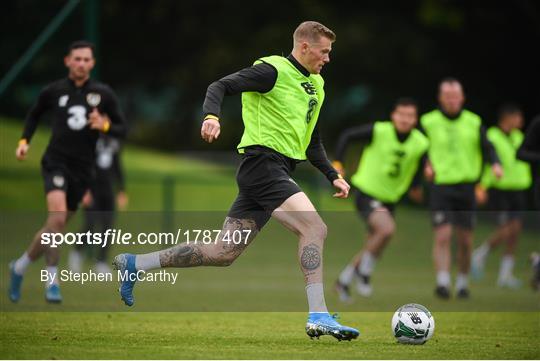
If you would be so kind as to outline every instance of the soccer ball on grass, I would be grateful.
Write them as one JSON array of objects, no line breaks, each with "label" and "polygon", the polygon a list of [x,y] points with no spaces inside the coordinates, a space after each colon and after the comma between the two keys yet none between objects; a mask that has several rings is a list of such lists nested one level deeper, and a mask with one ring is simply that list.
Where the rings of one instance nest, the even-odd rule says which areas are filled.
[{"label": "soccer ball on grass", "polygon": [[394,336],[398,342],[406,344],[423,344],[429,340],[433,335],[435,327],[435,322],[433,317],[428,309],[421,305],[412,303],[401,306],[394,314],[392,320],[392,331]]}]

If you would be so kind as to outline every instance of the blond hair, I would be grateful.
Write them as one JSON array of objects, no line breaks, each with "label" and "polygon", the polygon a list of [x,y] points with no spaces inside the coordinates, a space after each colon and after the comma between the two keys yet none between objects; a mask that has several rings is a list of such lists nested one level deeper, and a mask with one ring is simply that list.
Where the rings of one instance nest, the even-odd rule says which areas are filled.
[{"label": "blond hair", "polygon": [[312,43],[318,42],[321,37],[325,37],[332,41],[332,42],[336,40],[336,36],[334,32],[322,24],[318,22],[314,21],[305,21],[300,24],[296,29],[293,34],[293,38],[294,42],[306,41]]}]

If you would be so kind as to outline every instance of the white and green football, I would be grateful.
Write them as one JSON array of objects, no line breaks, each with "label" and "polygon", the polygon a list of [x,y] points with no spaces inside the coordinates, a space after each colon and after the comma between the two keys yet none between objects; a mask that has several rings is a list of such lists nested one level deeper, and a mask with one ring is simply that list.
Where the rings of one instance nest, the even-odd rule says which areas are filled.
[{"label": "white and green football", "polygon": [[421,305],[412,303],[401,306],[394,314],[392,320],[392,331],[394,336],[398,342],[406,344],[423,344],[429,340],[433,335],[435,327],[435,322],[433,317],[428,309]]}]

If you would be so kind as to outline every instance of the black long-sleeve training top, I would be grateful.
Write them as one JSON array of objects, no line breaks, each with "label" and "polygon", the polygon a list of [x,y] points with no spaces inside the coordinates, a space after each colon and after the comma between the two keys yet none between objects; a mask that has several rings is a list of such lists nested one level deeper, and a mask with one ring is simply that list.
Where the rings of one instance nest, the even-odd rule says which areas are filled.
[{"label": "black long-sleeve training top", "polygon": [[92,187],[98,191],[101,189],[112,189],[116,187],[118,191],[125,191],[125,179],[121,159],[121,144],[118,139],[107,135],[101,135],[96,144],[96,174],[95,181],[98,187]]},{"label": "black long-sleeve training top", "polygon": [[[244,92],[254,92],[265,93],[271,91],[275,84],[277,79],[277,71],[272,65],[265,63],[261,63],[250,67],[245,68],[235,73],[229,75],[211,84],[208,88],[203,106],[203,110],[204,116],[211,115],[220,117],[220,112],[221,106],[224,96],[229,95],[235,95]],[[329,161],[324,147],[322,141],[318,123],[313,131],[310,143],[306,152],[307,159],[331,182],[338,178],[338,174]],[[296,68],[306,76],[311,74],[290,54],[287,58]]]},{"label": "black long-sleeve training top", "polygon": [[71,160],[88,165],[94,163],[96,144],[100,131],[90,128],[88,121],[90,114],[95,107],[101,113],[107,114],[111,122],[110,127],[107,133],[120,138],[124,136],[127,130],[125,118],[121,111],[117,97],[109,86],[100,82],[90,79],[80,87],[76,87],[74,82],[67,77],[49,84],[41,92],[37,101],[27,115],[22,136],[29,144],[40,120],[45,113],[53,112],[52,134],[46,152],[58,155]]},{"label": "black long-sleeve training top", "polygon": [[540,166],[540,115],[533,120],[526,132],[524,140],[517,153],[518,159],[532,163],[533,165]]}]

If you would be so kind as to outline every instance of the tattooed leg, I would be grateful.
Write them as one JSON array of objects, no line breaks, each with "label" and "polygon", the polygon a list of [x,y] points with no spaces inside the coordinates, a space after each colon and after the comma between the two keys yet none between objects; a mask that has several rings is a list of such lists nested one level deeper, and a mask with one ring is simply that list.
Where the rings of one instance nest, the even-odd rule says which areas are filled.
[{"label": "tattooed leg", "polygon": [[327,234],[327,228],[312,204],[304,193],[300,192],[290,197],[279,207],[271,215],[275,218],[283,225],[298,235],[299,240],[298,255],[301,268],[304,275],[309,312],[327,314],[328,312],[324,296],[323,277],[323,258],[322,254],[324,242]]},{"label": "tattooed leg", "polygon": [[305,278],[306,284],[322,282],[322,250],[320,245],[314,242],[308,243],[304,242],[300,242],[299,249],[299,256],[300,262]]},{"label": "tattooed leg", "polygon": [[[242,219],[227,217],[224,222],[218,242],[221,246],[218,250],[218,256],[226,265],[230,265],[251,243],[258,233],[259,230],[255,221],[251,219]],[[235,234],[239,235],[241,239],[236,238]]]},{"label": "tattooed leg", "polygon": [[290,197],[278,208],[271,215],[286,227],[298,235],[299,241],[298,255],[301,267],[305,278],[306,284],[315,283],[321,283],[323,278],[323,260],[322,253],[325,239],[327,234],[327,230],[326,226],[305,194],[301,192]]},{"label": "tattooed leg", "polygon": [[[254,220],[248,219],[242,219],[227,217],[223,225],[221,233],[215,243],[207,244],[184,243],[159,252],[159,258],[161,267],[186,267],[209,266],[230,266],[234,261],[247,247],[253,240],[258,233],[258,229]],[[233,239],[234,230],[237,236]],[[241,238],[239,243],[239,236]]]}]

